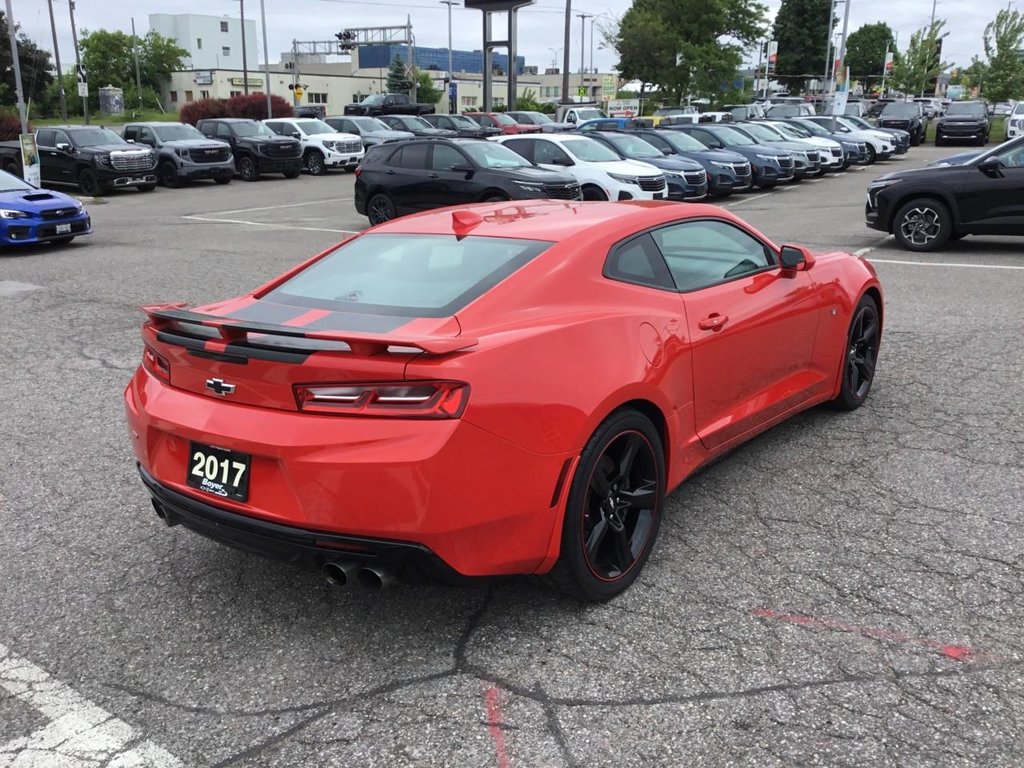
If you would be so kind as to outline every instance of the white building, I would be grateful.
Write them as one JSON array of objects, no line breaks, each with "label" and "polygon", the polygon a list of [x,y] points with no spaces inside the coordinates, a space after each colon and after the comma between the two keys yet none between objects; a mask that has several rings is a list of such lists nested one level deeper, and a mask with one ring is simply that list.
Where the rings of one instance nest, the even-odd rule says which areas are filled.
[{"label": "white building", "polygon": [[[188,52],[186,66],[195,70],[243,70],[242,45],[242,22],[237,18],[190,14],[149,14],[150,29],[175,40],[177,44]],[[255,20],[247,19],[245,23],[245,38],[247,49],[246,61],[251,72],[259,69],[258,43]]]}]

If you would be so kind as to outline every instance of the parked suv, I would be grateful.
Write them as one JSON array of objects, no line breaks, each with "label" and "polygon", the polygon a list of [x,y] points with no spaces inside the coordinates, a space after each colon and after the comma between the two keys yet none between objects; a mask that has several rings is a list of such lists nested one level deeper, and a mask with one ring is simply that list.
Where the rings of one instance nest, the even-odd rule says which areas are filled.
[{"label": "parked suv", "polygon": [[1024,135],[1024,101],[1018,101],[1013,108],[1013,109],[1006,119],[1006,134],[1007,138],[1015,138]]},{"label": "parked suv", "polygon": [[761,188],[768,188],[793,180],[795,176],[795,160],[792,152],[758,143],[742,132],[728,125],[700,124],[672,126],[661,130],[684,132],[711,149],[724,150],[740,154],[751,164],[753,184]]},{"label": "parked suv", "polygon": [[678,156],[668,156],[641,137],[633,133],[620,132],[590,131],[586,135],[606,145],[624,159],[634,160],[650,164],[661,170],[665,174],[667,185],[667,198],[676,201],[693,201],[705,199],[708,195],[708,175],[699,162]]},{"label": "parked suv", "polygon": [[338,132],[331,126],[322,120],[309,118],[297,118],[289,119],[275,118],[262,121],[276,134],[298,140],[302,146],[303,163],[310,174],[315,176],[324,175],[329,168],[342,168],[353,171],[364,155],[362,140],[358,135]]},{"label": "parked suv", "polygon": [[551,171],[536,167],[511,150],[489,141],[476,139],[415,139],[371,147],[356,172],[355,209],[374,225],[401,215],[446,206],[491,201],[549,198],[572,200],[581,200],[580,186],[573,177],[563,171]]},{"label": "parked suv", "polygon": [[949,105],[944,114],[936,123],[935,144],[939,146],[947,141],[954,140],[970,140],[983,147],[988,142],[990,130],[990,124],[985,104],[976,101],[953,102]]},{"label": "parked suv", "polygon": [[526,133],[542,133],[541,125],[519,123],[510,116],[503,113],[489,112],[467,112],[466,115],[485,127],[496,128],[504,135],[514,135]]},{"label": "parked suv", "polygon": [[904,130],[910,133],[912,146],[916,146],[925,141],[927,126],[927,119],[924,113],[922,105],[914,102],[889,102],[882,110],[877,122],[878,128],[895,128]]},{"label": "parked suv", "polygon": [[179,187],[182,182],[189,182],[199,179],[212,179],[219,184],[227,184],[232,180],[235,170],[231,149],[222,142],[208,139],[194,127],[185,123],[162,122],[130,123],[124,126],[121,136],[128,141],[148,146],[158,153],[157,176],[161,184],[170,188]]},{"label": "parked suv", "polygon": [[959,164],[897,171],[878,178],[869,184],[865,215],[868,227],[893,234],[901,247],[913,251],[933,251],[966,235],[1024,235],[1024,137],[1001,144]]},{"label": "parked suv", "polygon": [[408,131],[394,130],[377,118],[366,116],[328,116],[323,120],[337,131],[359,136],[365,148],[385,142],[414,137],[413,133]]},{"label": "parked suv", "polygon": [[455,131],[458,137],[465,138],[489,138],[493,136],[501,135],[501,131],[493,127],[486,127],[481,125],[468,116],[455,114],[450,115],[444,114],[431,114],[422,116],[422,119],[437,128]]},{"label": "parked suv", "polygon": [[77,184],[82,194],[94,196],[103,194],[113,188],[135,187],[141,191],[152,191],[158,182],[155,173],[158,157],[152,149],[131,144],[115,132],[101,126],[57,126],[38,129],[36,136],[37,149],[40,159],[42,182]]},{"label": "parked suv", "polygon": [[239,118],[200,119],[196,127],[206,137],[220,140],[230,145],[238,174],[245,181],[256,181],[262,174],[281,173],[287,178],[297,178],[303,167],[302,147],[298,140],[280,137],[259,121]]},{"label": "parked suv", "polygon": [[748,190],[752,184],[752,173],[751,166],[744,156],[734,152],[709,149],[703,144],[685,132],[642,128],[631,132],[654,146],[667,156],[687,158],[701,163],[707,173],[709,184],[709,193],[714,197],[723,197],[739,191]]}]

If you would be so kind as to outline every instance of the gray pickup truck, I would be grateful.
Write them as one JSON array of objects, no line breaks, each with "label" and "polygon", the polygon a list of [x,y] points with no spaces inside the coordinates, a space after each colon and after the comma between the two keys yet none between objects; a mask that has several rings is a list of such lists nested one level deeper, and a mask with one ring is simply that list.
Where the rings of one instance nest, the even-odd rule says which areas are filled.
[{"label": "gray pickup truck", "polygon": [[130,142],[150,147],[158,154],[157,177],[164,186],[171,188],[179,187],[182,183],[202,179],[212,179],[218,184],[228,184],[234,176],[235,168],[231,147],[227,143],[208,138],[191,125],[169,122],[139,122],[125,124],[122,133],[123,138]]}]

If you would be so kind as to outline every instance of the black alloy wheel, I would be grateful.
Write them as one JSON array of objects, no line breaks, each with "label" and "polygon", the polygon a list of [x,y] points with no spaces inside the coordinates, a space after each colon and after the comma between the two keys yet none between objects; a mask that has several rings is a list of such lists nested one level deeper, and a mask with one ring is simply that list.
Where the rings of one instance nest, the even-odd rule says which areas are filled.
[{"label": "black alloy wheel", "polygon": [[316,176],[326,175],[327,171],[324,155],[319,150],[310,150],[306,156],[306,168],[311,175]]},{"label": "black alloy wheel", "polygon": [[161,183],[168,188],[178,188],[181,184],[176,168],[173,162],[169,161],[164,161],[160,166],[158,172],[158,176]]},{"label": "black alloy wheel", "polygon": [[937,250],[947,243],[953,232],[951,216],[947,207],[937,200],[929,198],[920,198],[909,202],[900,208],[894,219],[893,231],[897,241],[904,249],[916,252],[928,252]]},{"label": "black alloy wheel", "polygon": [[238,172],[240,177],[243,181],[251,182],[259,180],[259,176],[256,164],[253,158],[244,154],[242,157],[238,158],[237,163]]},{"label": "black alloy wheel", "polygon": [[658,533],[664,504],[665,462],[660,436],[647,417],[631,409],[624,409],[611,415],[593,435],[584,450],[570,486],[563,527],[560,560],[546,578],[550,585],[578,599],[588,601],[606,600],[622,592],[636,580],[651,552]]},{"label": "black alloy wheel", "polygon": [[507,202],[510,198],[502,194],[495,193],[486,195],[482,202],[492,203]]},{"label": "black alloy wheel", "polygon": [[104,190],[97,177],[94,171],[88,168],[85,168],[80,171],[78,178],[78,184],[80,192],[84,195],[89,196],[98,196],[102,194]]},{"label": "black alloy wheel", "polygon": [[876,370],[881,334],[881,325],[877,304],[871,296],[864,296],[855,309],[848,333],[847,343],[844,352],[843,375],[842,384],[839,395],[833,402],[834,406],[841,410],[853,410],[861,406],[867,397],[872,385]]},{"label": "black alloy wheel", "polygon": [[381,193],[371,197],[367,204],[367,216],[371,225],[376,225],[390,220],[396,218],[397,213],[394,205],[390,198],[385,194]]}]

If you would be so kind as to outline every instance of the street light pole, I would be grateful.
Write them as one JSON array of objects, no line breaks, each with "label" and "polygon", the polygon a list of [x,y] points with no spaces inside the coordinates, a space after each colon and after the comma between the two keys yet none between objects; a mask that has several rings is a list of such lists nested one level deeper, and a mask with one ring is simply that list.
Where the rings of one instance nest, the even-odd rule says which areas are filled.
[{"label": "street light pole", "polygon": [[[260,0],[260,10],[263,42],[264,64],[265,90],[267,114],[268,119],[272,119],[272,108],[270,84],[271,84],[269,64],[268,44],[267,37],[266,23],[265,4],[264,0]],[[243,35],[244,33],[244,24],[243,26]]]},{"label": "street light pole", "polygon": [[455,0],[439,0],[441,4],[445,4],[447,8],[448,34],[448,67],[449,99],[449,113],[453,112],[452,98],[450,97],[451,83],[454,79],[453,72],[453,53],[452,30],[452,6],[460,4]]},{"label": "street light pole", "polygon": [[570,46],[571,36],[571,4],[572,0],[566,0],[564,24],[563,64],[562,81],[562,96],[561,101],[563,104],[572,103],[569,93]]},{"label": "street light pole", "polygon": [[17,44],[16,26],[13,15],[11,0],[6,0],[6,20],[8,26],[13,68],[15,77],[16,95],[20,118],[22,133],[28,133],[26,107],[24,98],[19,55]]},{"label": "street light pole", "polygon": [[585,27],[586,19],[594,15],[582,12],[577,14],[581,21],[581,36],[580,57],[581,61],[580,68],[580,87],[581,91],[585,91],[585,54],[586,48],[585,44],[586,40],[585,31]]},{"label": "street light pole", "polygon": [[47,0],[50,24],[53,40],[55,61],[58,79],[59,100],[62,120],[67,123],[67,109],[66,98],[63,75],[60,58],[58,40],[56,31],[52,0]]},{"label": "street light pole", "polygon": [[[76,76],[83,74],[77,36],[77,31],[74,14],[75,6],[75,0],[69,0],[69,9],[72,35],[76,58]],[[83,115],[85,124],[89,124],[88,97],[82,97]]]},{"label": "street light pole", "polygon": [[831,93],[831,84],[829,74],[832,67],[832,32],[834,25],[837,0],[832,0],[830,7],[825,64],[825,72],[822,85],[822,93]]},{"label": "street light pole", "polygon": [[246,35],[244,9],[244,0],[239,0],[240,5],[241,25],[241,29],[243,77],[243,93],[247,96],[249,92],[247,62]]}]

